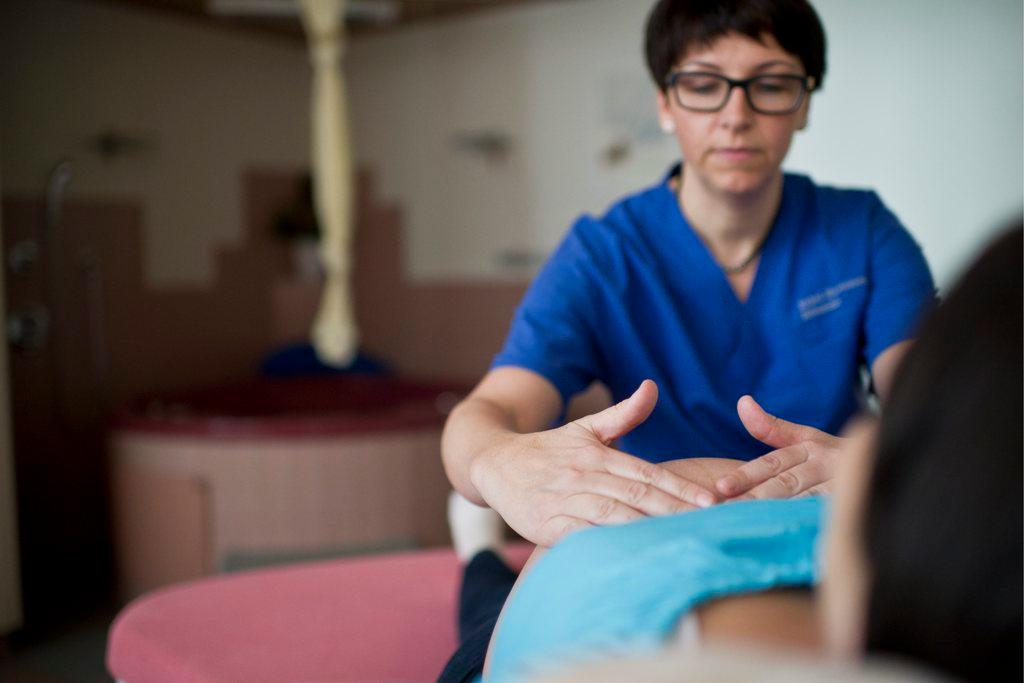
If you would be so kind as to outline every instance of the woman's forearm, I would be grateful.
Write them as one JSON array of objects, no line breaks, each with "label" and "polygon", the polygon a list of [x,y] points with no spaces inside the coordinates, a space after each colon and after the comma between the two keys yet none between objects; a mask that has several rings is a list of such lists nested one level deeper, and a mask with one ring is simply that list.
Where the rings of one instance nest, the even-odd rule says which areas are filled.
[{"label": "woman's forearm", "polygon": [[546,380],[531,371],[515,367],[501,367],[488,373],[470,395],[453,410],[447,421],[442,438],[442,460],[452,486],[468,499],[478,504],[489,504],[478,489],[478,479],[481,460],[492,452],[499,461],[503,456],[502,446],[515,436],[547,429],[561,410],[561,398],[556,389]]},{"label": "woman's forearm", "polygon": [[475,461],[486,449],[503,440],[509,435],[516,433],[516,417],[512,412],[491,400],[471,396],[459,404],[451,413],[446,423],[441,442],[442,459],[446,473],[453,487],[462,495],[476,504],[486,504],[473,482],[471,472]]}]

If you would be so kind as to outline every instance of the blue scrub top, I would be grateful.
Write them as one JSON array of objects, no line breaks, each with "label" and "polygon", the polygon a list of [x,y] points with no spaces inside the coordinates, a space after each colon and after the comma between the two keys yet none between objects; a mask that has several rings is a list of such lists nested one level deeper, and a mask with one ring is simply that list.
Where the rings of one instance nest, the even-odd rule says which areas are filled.
[{"label": "blue scrub top", "polygon": [[575,223],[528,290],[515,315],[507,340],[491,367],[518,366],[537,372],[555,385],[565,402],[596,380],[605,383],[616,402],[627,398],[646,377],[657,381],[661,398],[649,419],[619,441],[620,449],[653,462],[696,456],[751,459],[771,450],[748,435],[736,415],[736,400],[751,393],[768,412],[835,434],[859,407],[859,370],[890,346],[909,337],[924,308],[934,299],[934,283],[920,248],[874,192],[817,186],[807,177],[785,173],[779,212],[762,250],[756,276],[746,302],[739,302],[719,265],[682,214],[668,180],[679,171],[678,165],[657,185],[619,201],[601,218],[583,216]]},{"label": "blue scrub top", "polygon": [[545,672],[561,666],[619,654],[639,654],[661,646],[673,632],[680,619],[698,605],[718,597],[788,586],[810,586],[818,581],[817,547],[826,504],[820,496],[794,499],[738,502],[672,516],[648,518],[624,525],[588,529],[569,535],[541,558],[519,584],[506,605],[490,653],[489,683],[502,683]]}]

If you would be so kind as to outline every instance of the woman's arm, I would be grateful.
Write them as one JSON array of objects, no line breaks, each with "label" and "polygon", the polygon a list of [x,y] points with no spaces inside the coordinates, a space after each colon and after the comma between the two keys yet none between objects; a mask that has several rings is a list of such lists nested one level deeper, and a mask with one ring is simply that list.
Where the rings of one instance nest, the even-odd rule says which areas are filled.
[{"label": "woman's arm", "polygon": [[[723,496],[750,498],[786,498],[804,494],[824,493],[829,491],[838,466],[838,460],[843,450],[845,440],[813,428],[788,422],[764,412],[757,403],[748,397],[740,398],[737,409],[743,423],[752,436],[776,449],[748,463],[716,483],[717,489]],[[888,347],[879,353],[871,367],[872,379],[877,393],[883,404],[887,398],[900,363],[912,345],[914,340],[904,340]]]},{"label": "woman's arm", "polygon": [[657,388],[653,381],[645,380],[631,397],[603,411],[579,419],[558,428],[541,431],[561,410],[561,398],[554,386],[534,372],[513,366],[492,370],[468,398],[451,413],[442,438],[442,455],[448,476],[455,488],[471,501],[492,507],[521,536],[539,545],[549,546],[570,531],[589,526],[621,523],[647,516],[663,515],[713,504],[716,499],[707,486],[701,486],[662,467],[612,448],[610,444],[646,420],[657,400]]},{"label": "woman's arm", "polygon": [[528,370],[512,367],[503,367],[491,371],[484,377],[470,395],[453,409],[446,423],[441,443],[443,464],[452,486],[467,499],[479,505],[487,504],[482,495],[473,482],[471,474],[477,459],[488,449],[512,435],[536,432],[546,429],[555,420],[562,408],[561,397],[553,385],[541,376]]},{"label": "woman's arm", "polygon": [[913,343],[913,340],[905,340],[888,347],[878,355],[871,367],[872,380],[876,391],[880,399],[884,403],[888,397],[897,368]]}]

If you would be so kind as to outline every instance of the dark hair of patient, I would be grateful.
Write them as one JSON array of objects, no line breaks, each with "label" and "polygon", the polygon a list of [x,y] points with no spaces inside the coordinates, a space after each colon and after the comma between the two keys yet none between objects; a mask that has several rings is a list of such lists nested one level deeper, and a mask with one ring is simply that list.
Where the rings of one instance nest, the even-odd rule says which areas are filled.
[{"label": "dark hair of patient", "polygon": [[826,41],[823,27],[813,7],[805,0],[661,0],[652,9],[647,19],[645,49],[648,70],[658,89],[665,91],[667,78],[678,63],[691,49],[709,45],[717,39],[732,32],[760,41],[765,35],[772,36],[784,50],[800,59],[807,74],[815,79],[815,89],[820,89],[824,79]]},{"label": "dark hair of patient", "polygon": [[967,681],[1022,680],[1022,421],[1022,306],[1022,232],[1019,225],[986,250],[922,327],[918,340],[898,371],[880,428],[877,458],[866,503],[865,544],[873,576],[868,605],[866,643],[867,651],[905,656]]}]

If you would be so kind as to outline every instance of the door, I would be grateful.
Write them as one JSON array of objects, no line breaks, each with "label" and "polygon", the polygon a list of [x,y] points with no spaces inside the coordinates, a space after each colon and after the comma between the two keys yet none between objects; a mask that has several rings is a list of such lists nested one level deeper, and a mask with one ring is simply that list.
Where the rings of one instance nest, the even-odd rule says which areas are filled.
[{"label": "door", "polygon": [[25,627],[28,631],[49,627],[92,610],[109,600],[112,584],[108,514],[108,488],[104,451],[104,422],[107,408],[103,338],[102,269],[89,235],[103,218],[101,208],[64,202],[61,191],[70,179],[70,167],[58,168],[52,177],[50,198],[4,198],[2,208],[4,219],[3,247],[14,460]]},{"label": "door", "polygon": [[[22,621],[21,612],[21,595],[19,577],[19,562],[13,462],[13,454],[10,432],[9,376],[6,348],[0,346],[0,638],[21,626]],[[0,280],[0,308],[5,298],[3,282]],[[3,216],[0,210],[0,239],[3,234]]]}]

